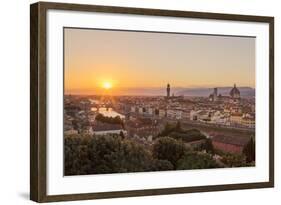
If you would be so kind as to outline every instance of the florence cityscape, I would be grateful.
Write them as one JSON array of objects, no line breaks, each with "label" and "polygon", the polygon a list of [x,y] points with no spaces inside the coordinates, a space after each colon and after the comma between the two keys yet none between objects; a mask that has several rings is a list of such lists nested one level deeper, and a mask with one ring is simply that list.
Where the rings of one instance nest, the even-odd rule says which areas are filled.
[{"label": "florence cityscape", "polygon": [[[65,73],[64,118],[64,175],[100,174],[157,171],[244,167],[255,166],[255,92],[254,39],[250,38],[195,35],[169,34],[98,30],[65,29]],[[183,53],[191,55],[183,58]],[[146,42],[146,49],[144,52],[144,42]]]}]

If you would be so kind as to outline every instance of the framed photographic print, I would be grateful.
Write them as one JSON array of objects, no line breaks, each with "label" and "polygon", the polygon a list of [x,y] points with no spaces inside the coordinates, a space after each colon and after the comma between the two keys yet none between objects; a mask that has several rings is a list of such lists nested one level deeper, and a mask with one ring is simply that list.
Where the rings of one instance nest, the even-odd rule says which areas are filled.
[{"label": "framed photographic print", "polygon": [[31,142],[30,193],[31,201],[44,202],[183,193],[274,187],[274,18],[270,17],[133,8],[39,2],[31,5],[30,43],[31,80],[30,93]]}]

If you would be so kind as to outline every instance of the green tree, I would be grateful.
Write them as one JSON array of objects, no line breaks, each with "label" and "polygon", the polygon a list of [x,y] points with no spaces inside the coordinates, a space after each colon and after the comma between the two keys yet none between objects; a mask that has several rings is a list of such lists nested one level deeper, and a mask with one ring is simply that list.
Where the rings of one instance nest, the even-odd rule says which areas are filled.
[{"label": "green tree", "polygon": [[213,154],[214,152],[214,148],[212,142],[210,138],[207,138],[204,143],[201,144],[197,146],[194,150],[198,151],[202,151],[204,150],[208,153]]},{"label": "green tree", "polygon": [[[155,162],[150,151],[141,144],[127,139],[122,139],[122,137],[118,135],[107,135],[103,136],[90,136],[83,138],[81,136],[75,137],[65,137],[65,175],[97,174],[114,173],[130,172],[149,171],[153,171]],[[168,167],[167,163],[162,165],[162,167]]]},{"label": "green tree", "polygon": [[161,160],[167,160],[169,161],[175,166],[177,162],[183,155],[186,150],[184,143],[182,141],[178,141],[172,138],[168,137],[162,137],[158,139],[157,139],[154,145],[153,146],[153,154],[154,158]]},{"label": "green tree", "polygon": [[222,156],[222,160],[221,160],[226,166],[231,167],[242,167],[246,166],[246,157],[244,155],[236,154],[226,153],[228,154],[226,154]]},{"label": "green tree", "polygon": [[83,138],[85,137],[81,138],[76,136],[69,136],[64,139],[64,169],[65,175],[78,175],[87,174],[87,170],[89,169],[89,163],[87,147],[87,138]]},{"label": "green tree", "polygon": [[216,161],[212,159],[212,157],[208,154],[203,154],[201,153],[199,154],[195,152],[188,152],[179,160],[178,160],[176,169],[179,170],[198,169],[203,169],[216,168],[220,167],[216,162]]},{"label": "green tree", "polygon": [[166,160],[159,160],[155,159],[153,163],[152,170],[153,171],[162,171],[173,170],[174,168],[173,164],[170,161]]},{"label": "green tree", "polygon": [[122,119],[121,120],[120,116],[112,117],[108,117],[103,115],[99,113],[95,118],[96,120],[101,122],[104,123],[115,124],[119,124],[123,126],[124,128],[124,123]]},{"label": "green tree", "polygon": [[245,154],[246,158],[246,162],[249,163],[253,161],[255,161],[255,142],[253,138],[254,137],[251,137],[249,142],[248,143],[244,148],[243,150],[243,154]]},{"label": "green tree", "polygon": [[205,139],[206,139],[206,136],[199,131],[201,130],[196,129],[192,129],[186,130],[182,129],[181,123],[179,121],[174,125],[172,125],[168,123],[167,122],[164,128],[159,134],[157,137],[163,137],[168,136],[177,140],[181,140],[188,143],[189,142]]}]

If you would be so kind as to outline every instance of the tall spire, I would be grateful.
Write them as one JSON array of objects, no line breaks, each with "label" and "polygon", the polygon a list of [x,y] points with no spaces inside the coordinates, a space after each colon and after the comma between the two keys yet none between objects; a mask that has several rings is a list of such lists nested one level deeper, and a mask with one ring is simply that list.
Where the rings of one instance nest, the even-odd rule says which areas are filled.
[{"label": "tall spire", "polygon": [[167,87],[167,98],[171,97],[170,96],[170,84],[168,82]]}]

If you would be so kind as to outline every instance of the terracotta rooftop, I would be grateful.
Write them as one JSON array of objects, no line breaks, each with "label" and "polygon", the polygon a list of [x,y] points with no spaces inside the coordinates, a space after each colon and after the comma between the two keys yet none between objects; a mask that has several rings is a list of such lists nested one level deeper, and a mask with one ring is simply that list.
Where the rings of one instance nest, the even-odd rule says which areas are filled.
[{"label": "terracotta rooftop", "polygon": [[102,131],[117,130],[121,130],[123,129],[122,126],[123,125],[117,124],[101,123],[97,123],[99,124],[94,124],[93,126],[93,130],[96,131]]},{"label": "terracotta rooftop", "polygon": [[250,137],[238,136],[234,136],[218,135],[214,135],[216,136],[212,136],[212,141],[220,142],[222,143],[235,145],[244,146],[249,142],[251,138]]}]

